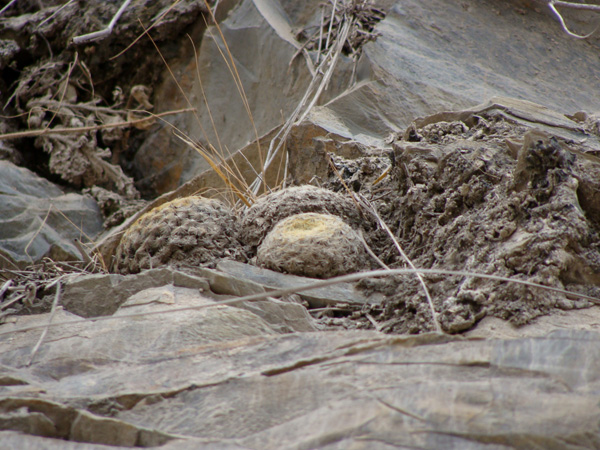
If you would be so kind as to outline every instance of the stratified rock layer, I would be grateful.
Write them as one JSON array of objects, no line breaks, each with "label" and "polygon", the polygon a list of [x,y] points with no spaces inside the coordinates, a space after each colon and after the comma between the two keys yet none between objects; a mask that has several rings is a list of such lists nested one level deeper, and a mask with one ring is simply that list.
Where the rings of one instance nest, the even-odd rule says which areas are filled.
[{"label": "stratified rock layer", "polygon": [[81,259],[81,255],[73,243],[74,239],[84,240],[85,238],[94,239],[102,230],[102,217],[96,201],[89,196],[63,192],[61,188],[25,168],[19,167],[8,161],[0,161],[0,267],[14,268],[41,261],[45,256],[57,261]]}]

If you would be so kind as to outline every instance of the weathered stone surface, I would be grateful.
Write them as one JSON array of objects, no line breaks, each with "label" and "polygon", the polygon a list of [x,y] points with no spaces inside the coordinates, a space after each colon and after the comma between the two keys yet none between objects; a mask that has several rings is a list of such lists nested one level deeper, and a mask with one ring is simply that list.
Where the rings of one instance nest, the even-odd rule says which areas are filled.
[{"label": "weathered stone surface", "polygon": [[[426,2],[385,0],[376,2],[387,12],[387,17],[376,25],[378,39],[365,45],[356,72],[356,84],[350,84],[351,61],[343,55],[323,97],[308,119],[330,132],[365,143],[383,145],[383,139],[391,132],[402,132],[414,119],[441,111],[468,108],[494,96],[507,96],[531,101],[565,112],[596,111],[600,82],[589,74],[597,72],[598,37],[576,41],[564,34],[543,2],[503,2],[471,0],[460,4],[436,0]],[[248,0],[239,2],[221,26],[238,70],[255,121],[250,122],[228,68],[217,48],[223,46],[214,29],[201,40],[199,68],[210,109],[219,135],[217,139],[195,75],[196,56],[190,52],[189,57],[171,65],[191,102],[198,107],[203,133],[194,115],[178,117],[174,123],[193,139],[225,148],[234,153],[255,138],[253,123],[260,137],[269,132],[292,112],[312,77],[301,55],[292,60],[297,50],[292,31],[319,24],[320,18],[317,1],[296,2],[285,0],[274,2],[255,2]],[[169,127],[163,127],[143,147],[135,158],[155,190],[165,193],[210,167],[202,158],[172,135]],[[189,106],[171,80],[158,89],[156,103],[166,110]],[[569,18],[569,23],[591,30],[589,14]],[[257,82],[266,78],[270,83]]]},{"label": "weathered stone surface", "polygon": [[116,312],[121,304],[125,302],[131,295],[151,287],[170,285],[195,289],[207,292],[210,288],[208,282],[204,279],[167,268],[160,268],[144,271],[135,275],[126,276],[115,274],[93,274],[74,277],[64,285],[64,290],[61,296],[61,303],[66,310],[83,317],[93,317],[110,315]]},{"label": "weathered stone surface", "polygon": [[[273,289],[303,287],[311,284],[316,280],[288,274],[284,274],[267,269],[233,261],[222,261],[217,266],[218,270],[202,269],[197,273],[208,279],[212,291],[222,294],[241,296],[265,292],[265,289]],[[384,300],[381,294],[366,295],[349,283],[339,283],[325,288],[319,288],[301,291],[299,295],[309,303],[312,308],[318,308],[343,303],[356,305],[377,304]]]},{"label": "weathered stone surface", "polygon": [[[492,449],[515,449],[537,445],[546,448],[598,448],[600,436],[596,425],[600,418],[599,387],[600,333],[563,331],[532,339],[496,340],[469,340],[431,335],[405,337],[358,331],[276,334],[253,314],[226,306],[164,315],[119,319],[51,329],[31,367],[26,367],[30,349],[40,336],[38,331],[21,332],[18,340],[4,333],[16,325],[0,325],[0,363],[21,375],[24,384],[1,387],[0,411],[4,417],[17,414],[20,405],[36,415],[28,423],[35,427],[43,422],[52,436],[73,439],[76,435],[87,443],[106,443],[106,427],[113,429],[111,443],[127,445],[135,435],[138,446],[143,435],[156,445],[158,439],[168,440],[162,448],[205,448],[198,443],[271,449],[286,448],[360,448],[382,442],[395,447]],[[142,292],[122,314],[165,309],[165,304],[141,301]],[[34,447],[42,441],[49,449],[65,445],[64,441],[25,436],[24,441]],[[170,288],[178,301],[188,296],[186,288]],[[1,445],[15,442],[13,433],[0,433]],[[68,449],[87,449],[89,444],[66,443]],[[5,422],[10,430],[16,428],[15,422]],[[87,430],[81,437],[72,430]],[[88,420],[86,428],[75,425]]]},{"label": "weathered stone surface", "polygon": [[14,264],[21,266],[40,261],[44,257],[49,257],[55,260],[81,260],[81,255],[73,243],[74,239],[86,240],[95,238],[102,230],[102,217],[96,202],[90,197],[72,193],[66,194],[57,186],[26,169],[18,167],[7,161],[0,161],[0,241],[0,267],[14,268]]},{"label": "weathered stone surface", "polygon": [[328,214],[305,213],[292,216],[278,222],[275,226],[267,235],[257,250],[257,265],[281,272],[316,278],[328,278],[358,271],[367,267],[367,256],[362,239],[351,227],[338,217]]}]

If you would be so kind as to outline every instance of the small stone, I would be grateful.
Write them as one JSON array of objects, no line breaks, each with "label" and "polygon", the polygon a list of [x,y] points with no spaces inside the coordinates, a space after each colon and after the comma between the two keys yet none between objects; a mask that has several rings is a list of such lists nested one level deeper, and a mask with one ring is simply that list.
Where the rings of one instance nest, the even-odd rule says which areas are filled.
[{"label": "small stone", "polygon": [[218,200],[194,196],[174,200],[166,203],[146,213],[133,223],[123,236],[117,250],[115,268],[120,274],[137,273],[145,269],[155,268],[164,265],[178,266],[185,265],[214,267],[221,258],[229,258],[243,261],[245,257],[242,247],[237,238],[239,223],[231,210]]},{"label": "small stone", "polygon": [[281,272],[310,277],[321,278],[327,278],[357,271],[365,267],[367,256],[360,236],[351,227],[338,217],[328,214],[304,213],[289,217],[279,222],[266,237],[258,249],[257,258],[257,265]]}]

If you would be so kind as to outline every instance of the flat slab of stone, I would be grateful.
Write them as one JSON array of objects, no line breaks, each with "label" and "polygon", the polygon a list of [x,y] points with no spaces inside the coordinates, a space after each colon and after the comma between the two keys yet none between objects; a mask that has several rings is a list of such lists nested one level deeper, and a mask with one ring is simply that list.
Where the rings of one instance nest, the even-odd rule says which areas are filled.
[{"label": "flat slab of stone", "polygon": [[[130,313],[158,311],[166,306],[209,305],[212,299],[199,300],[194,290],[169,286],[146,290],[131,298],[118,318],[50,329],[33,363],[28,365],[30,351],[39,339],[39,330],[5,334],[24,323],[0,325],[0,368],[10,376],[0,392],[0,448],[14,448],[15,431],[25,432],[22,448],[89,450],[100,444],[129,446],[143,442],[166,449],[200,448],[323,449],[366,448],[384,442],[392,448],[503,450],[536,447],[569,449],[600,448],[600,393],[600,333],[564,330],[533,338],[485,340],[427,334],[416,336],[390,336],[371,331],[349,331],[279,334],[251,312],[223,306],[145,317],[124,317]],[[48,314],[17,319],[30,325],[47,321]],[[61,312],[54,320],[66,320],[68,313]]]},{"label": "flat slab of stone", "polygon": [[103,274],[92,274],[73,277],[65,283],[61,298],[61,305],[68,311],[83,317],[93,317],[111,315],[131,296],[140,291],[153,287],[168,285],[190,288],[202,291],[209,291],[209,285],[206,279],[193,276],[167,267],[147,270],[135,275]]},{"label": "flat slab of stone", "polygon": [[[222,294],[241,296],[254,294],[274,289],[302,287],[321,280],[285,274],[243,263],[226,260],[218,263],[217,270],[207,269],[199,269],[198,273],[207,278],[210,284],[212,291]],[[309,303],[311,308],[319,308],[342,303],[354,305],[378,304],[384,299],[383,295],[377,294],[366,296],[351,283],[340,283],[335,285],[300,292],[299,295]]]},{"label": "flat slab of stone", "polygon": [[98,205],[92,197],[73,193],[65,193],[56,185],[40,177],[26,168],[19,167],[8,161],[0,161],[0,267],[14,268],[15,265],[21,267],[38,262],[45,256],[57,261],[78,260],[82,258],[73,242],[74,238],[83,241],[95,238],[103,229],[102,218]]}]

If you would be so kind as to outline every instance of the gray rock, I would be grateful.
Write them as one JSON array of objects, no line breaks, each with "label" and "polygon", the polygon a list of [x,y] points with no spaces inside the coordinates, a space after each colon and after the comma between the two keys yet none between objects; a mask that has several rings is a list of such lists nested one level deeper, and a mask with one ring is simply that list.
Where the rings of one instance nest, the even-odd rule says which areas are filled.
[{"label": "gray rock", "polygon": [[102,217],[96,202],[90,197],[72,193],[66,194],[57,186],[42,178],[27,169],[18,167],[7,161],[0,161],[0,227],[0,267],[22,266],[40,261],[43,257],[49,257],[55,260],[81,260],[81,255],[73,243],[74,239],[86,240],[95,238],[102,230]]},{"label": "gray rock", "polygon": [[[240,296],[255,294],[269,290],[304,287],[319,280],[282,273],[234,261],[221,261],[217,266],[218,270],[204,269],[199,270],[198,274],[207,278],[213,292],[224,294]],[[319,308],[340,303],[359,305],[380,303],[383,299],[382,294],[374,294],[370,296],[366,296],[349,283],[341,283],[323,288],[319,288],[302,291],[298,294],[309,303],[312,308]]]},{"label": "gray rock", "polygon": [[[48,315],[18,318],[18,323],[0,325],[0,364],[22,374],[23,383],[3,387],[0,393],[0,415],[6,430],[0,434],[0,445],[6,447],[15,442],[11,430],[26,430],[22,440],[32,447],[87,449],[93,444],[131,445],[132,439],[167,448],[202,448],[210,443],[225,448],[370,448],[375,443],[408,448],[515,449],[538,444],[546,448],[598,448],[600,442],[599,370],[596,363],[600,358],[600,333],[564,330],[535,338],[504,340],[473,340],[429,334],[417,336],[387,336],[374,332],[354,331],[278,334],[252,313],[222,306],[128,319],[125,313],[162,311],[167,303],[178,306],[211,304],[189,289],[168,287],[164,296],[158,287],[136,294],[115,319],[51,328],[32,365],[27,367],[30,351],[40,337],[37,330],[20,332],[17,340],[9,331],[25,324],[44,323]],[[33,437],[36,432],[69,440],[78,438],[83,444]],[[63,311],[54,320],[65,320]]]},{"label": "gray rock", "polygon": [[[436,0],[426,2],[385,0],[377,2],[389,13],[374,29],[380,37],[365,45],[356,72],[356,85],[349,82],[353,67],[349,59],[342,56],[325,94],[307,119],[328,131],[362,143],[383,145],[383,139],[391,132],[402,132],[418,116],[424,117],[440,111],[469,108],[495,96],[511,97],[530,101],[558,110],[572,113],[582,110],[593,112],[597,109],[600,81],[588,75],[596,71],[597,41],[574,40],[565,34],[544,4],[537,2],[506,2],[499,4],[471,0],[460,4]],[[264,2],[241,1],[221,26],[244,86],[259,136],[267,134],[294,110],[312,77],[302,56],[291,59],[297,51],[292,32],[319,23],[318,1],[297,2],[286,0]],[[217,111],[215,122],[220,140],[215,135],[197,80],[187,75],[197,60],[193,53],[170,66],[193,104],[198,106],[203,132],[193,115],[176,117],[174,124],[192,138],[228,149],[232,154],[257,138],[219,48],[218,32],[212,29],[201,42],[199,68],[211,111]],[[136,163],[159,193],[173,189],[209,167],[208,163],[172,135],[169,127],[162,127],[144,144],[136,156]],[[157,103],[165,110],[187,107],[186,99],[173,97],[174,83],[167,74],[168,81],[157,90]],[[584,22],[582,29],[594,29]],[[222,91],[236,94],[223,96]],[[550,34],[552,39],[539,39]],[[268,83],[256,82],[268,78]]]},{"label": "gray rock", "polygon": [[125,276],[116,274],[94,274],[72,277],[64,286],[64,290],[61,296],[61,303],[66,310],[83,317],[93,317],[111,315],[132,295],[147,288],[169,285],[191,288],[202,291],[209,291],[209,285],[206,280],[168,268],[161,268],[144,271],[138,274]]}]

